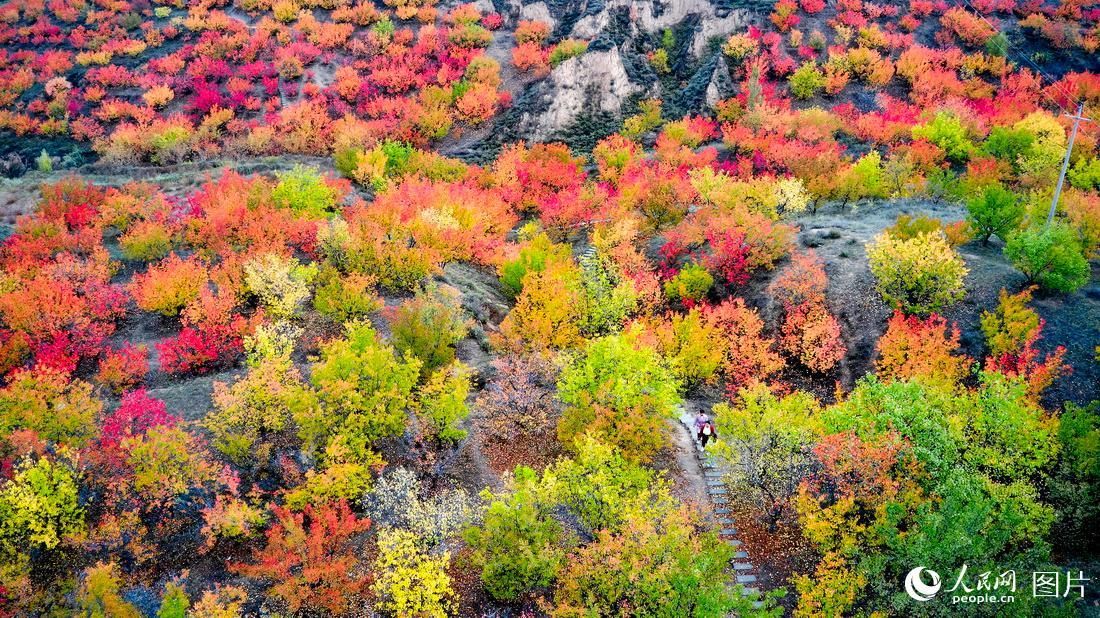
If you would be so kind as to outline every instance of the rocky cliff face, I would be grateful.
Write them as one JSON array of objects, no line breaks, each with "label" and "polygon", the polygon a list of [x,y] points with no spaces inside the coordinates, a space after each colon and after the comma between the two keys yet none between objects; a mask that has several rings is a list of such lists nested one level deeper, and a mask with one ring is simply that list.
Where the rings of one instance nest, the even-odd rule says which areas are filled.
[{"label": "rocky cliff face", "polygon": [[[753,18],[754,8],[748,4],[735,6],[727,2],[703,0],[550,0],[528,3],[511,0],[506,11],[523,19],[534,19],[551,23],[556,38],[572,37],[591,41],[588,52],[582,56],[562,63],[543,81],[533,84],[516,103],[521,111],[515,128],[529,139],[542,140],[559,138],[587,118],[597,117],[607,121],[620,118],[632,102],[647,97],[660,97],[678,113],[695,111],[733,93],[728,70],[715,44],[732,33],[745,30]],[[666,30],[673,33],[675,42],[671,57],[673,74],[662,79],[653,71],[645,54],[656,46]]]},{"label": "rocky cliff face", "polygon": [[653,95],[655,89],[652,84],[646,85],[631,80],[624,65],[621,49],[613,47],[607,50],[596,50],[564,62],[555,69],[543,84],[537,87],[537,96],[533,101],[535,108],[542,111],[527,113],[522,120],[523,132],[536,141],[551,139],[557,134],[571,126],[585,113],[602,112],[615,116],[620,115],[625,101],[632,96],[640,94]]}]

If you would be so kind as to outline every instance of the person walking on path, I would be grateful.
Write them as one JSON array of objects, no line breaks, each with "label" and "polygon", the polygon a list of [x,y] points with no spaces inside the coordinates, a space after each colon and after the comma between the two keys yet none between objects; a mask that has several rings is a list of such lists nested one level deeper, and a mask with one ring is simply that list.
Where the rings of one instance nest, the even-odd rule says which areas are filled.
[{"label": "person walking on path", "polygon": [[713,423],[708,419],[703,423],[698,432],[698,438],[703,449],[705,450],[708,441],[717,435]]},{"label": "person walking on path", "polygon": [[700,409],[693,423],[693,428],[696,435],[699,435],[702,430],[704,424],[710,421],[708,416],[704,410]]}]

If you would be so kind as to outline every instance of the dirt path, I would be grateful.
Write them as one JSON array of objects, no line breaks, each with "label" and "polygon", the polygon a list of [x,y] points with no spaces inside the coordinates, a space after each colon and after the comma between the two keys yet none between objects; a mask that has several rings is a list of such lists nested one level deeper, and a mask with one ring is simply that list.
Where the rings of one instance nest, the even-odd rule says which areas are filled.
[{"label": "dirt path", "polygon": [[682,482],[681,500],[698,505],[700,510],[709,519],[713,519],[713,512],[707,491],[707,486],[702,467],[696,455],[696,445],[688,431],[681,422],[670,420],[670,433],[673,441],[675,461],[679,469],[679,477]]},{"label": "dirt path", "polygon": [[681,475],[693,490],[702,496],[699,506],[701,510],[718,530],[720,538],[734,550],[733,559],[730,565],[731,584],[743,585],[747,594],[759,594],[757,568],[750,561],[731,516],[729,505],[729,490],[722,480],[723,472],[718,461],[704,452],[698,446],[691,432],[698,409],[689,403],[682,410],[672,437],[676,447],[676,459],[681,467]]}]

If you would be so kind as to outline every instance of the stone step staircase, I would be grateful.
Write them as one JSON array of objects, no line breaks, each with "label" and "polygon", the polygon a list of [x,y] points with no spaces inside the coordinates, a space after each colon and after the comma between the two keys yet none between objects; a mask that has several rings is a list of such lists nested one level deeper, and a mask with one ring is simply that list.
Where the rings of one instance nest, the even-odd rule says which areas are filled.
[{"label": "stone step staircase", "polygon": [[[756,570],[738,536],[729,508],[729,492],[722,480],[723,474],[718,461],[706,453],[696,437],[693,425],[694,420],[691,414],[681,414],[680,421],[691,438],[696,450],[696,456],[700,463],[706,482],[708,496],[719,528],[719,536],[735,551],[733,560],[731,564],[734,582],[743,586],[744,592],[749,595],[756,595],[760,593]],[[761,606],[761,602],[757,600],[756,605]]]}]

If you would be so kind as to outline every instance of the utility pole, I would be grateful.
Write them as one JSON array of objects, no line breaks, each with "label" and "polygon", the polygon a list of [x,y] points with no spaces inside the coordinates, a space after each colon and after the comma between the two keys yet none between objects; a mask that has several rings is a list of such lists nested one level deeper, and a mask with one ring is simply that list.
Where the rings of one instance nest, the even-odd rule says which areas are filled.
[{"label": "utility pole", "polygon": [[1079,126],[1081,121],[1090,121],[1091,119],[1083,117],[1083,103],[1079,103],[1077,110],[1076,115],[1065,114],[1074,120],[1060,174],[1049,210],[1045,226],[1049,227],[1053,220],[1056,210],[1057,205],[1064,182],[1070,160],[1072,150]]}]

